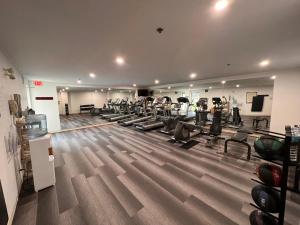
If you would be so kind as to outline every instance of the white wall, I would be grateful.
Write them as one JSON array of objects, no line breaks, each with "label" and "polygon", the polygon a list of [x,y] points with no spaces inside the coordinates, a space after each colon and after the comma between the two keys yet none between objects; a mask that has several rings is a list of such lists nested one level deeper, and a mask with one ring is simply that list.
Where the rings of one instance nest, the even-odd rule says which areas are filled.
[{"label": "white wall", "polygon": [[[28,81],[30,95],[31,97],[31,105],[34,110],[35,110],[36,114],[46,114],[47,118],[47,121],[48,131],[51,132],[59,131],[61,129],[60,126],[59,112],[58,103],[57,90],[56,85],[52,83],[45,82],[44,81],[42,86],[33,86],[32,81]],[[36,97],[53,97],[53,100],[36,100]]]},{"label": "white wall", "polygon": [[[70,113],[75,114],[80,112],[80,105],[93,104],[98,108],[102,108],[104,104],[108,103],[107,102],[107,99],[111,98],[112,99],[128,97],[131,102],[134,98],[134,93],[115,91],[111,91],[107,93],[98,92],[90,91],[73,91],[69,92],[68,91],[68,95],[69,107]],[[63,95],[62,98],[63,100]]]},{"label": "white wall", "polygon": [[300,125],[300,69],[291,71],[287,71],[276,74],[277,77],[274,84],[274,95],[273,100],[272,113],[271,130],[276,131],[282,133],[284,132],[285,125],[293,125],[297,124]]},{"label": "white wall", "polygon": [[59,110],[59,114],[61,115],[65,115],[65,104],[69,104],[69,93],[67,92],[58,92],[57,94],[58,98]]},{"label": "white wall", "polygon": [[27,108],[27,103],[25,87],[21,76],[16,72],[16,80],[11,80],[3,76],[2,68],[8,68],[12,66],[0,51],[0,115],[1,113],[0,120],[0,179],[2,183],[4,195],[5,198],[9,216],[9,224],[11,224],[16,205],[17,203],[19,190],[21,185],[22,179],[18,171],[20,167],[20,163],[19,159],[20,155],[20,151],[8,162],[4,140],[4,136],[8,137],[8,133],[10,126],[13,122],[12,116],[9,114],[8,100],[12,99],[12,94],[20,94],[22,102],[22,109]]},{"label": "white wall", "polygon": [[[212,97],[220,97],[225,96],[229,101],[229,97],[231,100],[234,99],[237,103],[237,105],[240,109],[240,114],[246,116],[270,116],[271,114],[272,103],[273,93],[273,87],[268,86],[268,87],[239,88],[221,89],[209,90],[207,94],[203,92],[200,96],[206,97],[210,99],[209,103],[209,107],[213,106],[211,101]],[[265,97],[264,104],[262,112],[251,112],[252,103],[248,103],[247,105],[246,98],[246,93],[249,92],[257,92],[258,95],[270,95]],[[232,105],[232,101],[231,102]]]},{"label": "white wall", "polygon": [[77,92],[79,91],[75,92],[70,92],[68,93],[69,99],[69,112],[73,114],[80,113],[80,105],[94,104],[96,108],[102,108],[104,104],[106,101],[107,94],[105,93],[90,91]]},{"label": "white wall", "polygon": [[[209,108],[213,107],[212,100],[213,97],[220,97],[225,96],[229,101],[229,97],[234,97],[238,104],[237,106],[240,108],[241,115],[250,115],[254,116],[258,115],[270,116],[272,107],[273,95],[273,86],[267,86],[265,87],[239,88],[210,89],[206,93],[204,89],[179,89],[161,93],[156,91],[154,95],[157,96],[167,96],[171,97],[173,102],[176,102],[177,98],[184,95],[190,99],[190,101],[196,102],[200,97],[207,98],[209,99]],[[246,104],[246,92],[257,92],[258,95],[270,95],[265,98],[263,110],[262,112],[251,112],[251,108],[252,104]]]}]

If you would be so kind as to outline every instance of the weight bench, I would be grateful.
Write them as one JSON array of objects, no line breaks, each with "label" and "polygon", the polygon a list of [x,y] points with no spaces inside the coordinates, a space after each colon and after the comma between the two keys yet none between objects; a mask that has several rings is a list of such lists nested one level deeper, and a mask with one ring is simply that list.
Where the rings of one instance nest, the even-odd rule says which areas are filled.
[{"label": "weight bench", "polygon": [[269,120],[266,118],[254,118],[252,122],[252,126],[256,128],[257,129],[259,125],[259,123],[265,121],[266,125],[266,128],[270,127],[269,126]]},{"label": "weight bench", "polygon": [[230,138],[226,140],[225,141],[224,153],[227,153],[227,150],[228,142],[234,142],[239,143],[247,147],[248,149],[247,161],[248,160],[250,160],[251,154],[251,146],[248,144],[247,139],[248,139],[248,135],[252,133],[252,132],[245,130],[238,130],[236,134]]}]

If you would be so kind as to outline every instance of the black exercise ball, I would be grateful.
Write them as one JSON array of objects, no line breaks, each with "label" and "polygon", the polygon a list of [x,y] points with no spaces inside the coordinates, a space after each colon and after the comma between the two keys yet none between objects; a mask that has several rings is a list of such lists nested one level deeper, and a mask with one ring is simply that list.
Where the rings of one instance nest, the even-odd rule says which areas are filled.
[{"label": "black exercise ball", "polygon": [[278,221],[273,217],[263,212],[258,210],[254,210],[249,216],[250,222],[251,225],[277,225],[278,223]]},{"label": "black exercise ball", "polygon": [[251,194],[254,201],[260,209],[261,208],[264,212],[276,213],[279,211],[280,203],[280,195],[277,191],[273,190],[272,189],[262,185],[257,185],[252,189],[252,193]]},{"label": "black exercise ball", "polygon": [[268,136],[263,136],[261,137],[256,139],[254,143],[254,147],[256,152],[262,157],[265,159],[273,160],[278,159],[280,159],[283,154],[284,144],[280,141],[272,137]]},{"label": "black exercise ball", "polygon": [[278,187],[281,185],[282,175],[282,171],[281,167],[274,165],[266,163],[263,163],[257,167],[256,172],[257,175],[260,180],[267,185]]}]

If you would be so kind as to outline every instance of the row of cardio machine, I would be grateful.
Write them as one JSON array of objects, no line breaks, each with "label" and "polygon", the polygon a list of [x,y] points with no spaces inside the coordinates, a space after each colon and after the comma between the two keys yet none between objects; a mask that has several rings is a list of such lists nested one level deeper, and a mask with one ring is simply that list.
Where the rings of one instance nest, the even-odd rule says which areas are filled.
[{"label": "row of cardio machine", "polygon": [[[215,144],[218,139],[225,139],[221,136],[223,127],[238,128],[242,123],[238,107],[233,107],[230,113],[226,110],[227,100],[225,97],[220,98],[218,97],[212,98],[212,102],[214,106],[211,110],[208,110],[208,98],[200,98],[195,106],[191,104],[188,98],[184,97],[178,97],[176,103],[172,102],[171,98],[167,96],[163,97],[140,97],[136,102],[129,102],[128,98],[116,99],[115,101],[109,100],[107,105],[94,114],[96,114],[102,118],[112,122],[117,122],[123,126],[132,126],[142,131],[146,131],[160,128],[159,132],[170,135],[172,135],[173,141],[185,144],[192,140],[193,137],[200,135],[207,140],[207,146],[210,147]],[[227,152],[227,145],[229,141],[238,142],[247,146],[249,150],[248,158],[250,158],[250,148],[247,143],[247,139],[250,132],[246,131],[240,129],[233,137],[225,140],[225,152]],[[212,118],[211,119],[207,118],[209,114]]]},{"label": "row of cardio machine", "polygon": [[[218,142],[216,141],[220,139],[225,140],[224,148],[224,152],[227,153],[228,149],[228,142],[234,142],[240,144],[247,147],[247,160],[250,160],[251,154],[251,147],[248,141],[249,135],[253,133],[252,131],[243,127],[243,122],[240,115],[238,107],[233,107],[230,111],[227,105],[227,100],[223,95],[222,99],[218,97],[212,98],[212,102],[214,106],[211,110],[208,111],[208,98],[200,98],[197,103],[195,124],[188,123],[181,121],[176,126],[173,138],[174,142],[180,142],[186,144],[191,141],[193,137],[200,135],[207,140],[206,145],[207,147],[211,147]],[[222,136],[222,127],[234,129],[236,132],[230,138]],[[209,113],[212,115],[212,119],[210,121],[208,118]],[[196,130],[198,132],[193,132]]]},{"label": "row of cardio machine", "polygon": [[[98,114],[104,119],[112,122],[116,121],[123,126],[132,126],[140,130],[145,131],[156,129],[160,132],[172,136],[172,142],[182,143],[184,148],[197,143],[193,137],[200,136],[206,140],[206,147],[212,147],[221,139],[225,140],[224,149],[225,154],[228,150],[228,143],[233,142],[246,146],[248,150],[247,159],[250,160],[251,154],[251,147],[248,143],[248,136],[252,134],[251,130],[243,128],[243,122],[240,115],[238,107],[233,107],[229,109],[226,97],[218,97],[212,98],[213,108],[208,110],[208,98],[200,98],[195,105],[190,103],[189,99],[185,97],[181,97],[177,98],[177,102],[173,103],[170,97],[165,96],[163,97],[140,97],[136,102],[128,102],[128,98],[121,99],[116,99],[115,101],[109,100],[107,106],[99,110]],[[235,134],[229,138],[222,136],[222,127],[235,129]]]},{"label": "row of cardio machine", "polygon": [[[186,144],[194,137],[201,135],[206,137],[207,142],[207,146],[212,146],[213,143],[220,138],[220,136],[222,133],[222,127],[224,126],[226,114],[223,110],[227,102],[226,98],[222,99],[217,97],[211,99],[214,106],[211,110],[208,110],[208,98],[200,98],[196,104],[195,115],[195,122],[191,123],[183,121],[179,121],[174,131],[173,141],[180,142]],[[213,119],[209,120],[208,117],[211,113]],[[207,130],[207,126],[209,127]]]},{"label": "row of cardio machine", "polygon": [[160,131],[167,134],[171,134],[174,129],[179,121],[187,121],[195,119],[195,113],[189,109],[191,105],[188,98],[182,97],[178,98],[176,103],[173,103],[170,97],[166,96],[163,97],[140,97],[137,101],[133,102],[129,102],[128,98],[120,99],[116,99],[115,101],[109,100],[107,105],[101,109],[97,109],[97,112],[92,112],[91,111],[92,115],[96,115],[111,122],[117,122],[123,126],[133,126],[139,129],[144,131],[162,128]]}]

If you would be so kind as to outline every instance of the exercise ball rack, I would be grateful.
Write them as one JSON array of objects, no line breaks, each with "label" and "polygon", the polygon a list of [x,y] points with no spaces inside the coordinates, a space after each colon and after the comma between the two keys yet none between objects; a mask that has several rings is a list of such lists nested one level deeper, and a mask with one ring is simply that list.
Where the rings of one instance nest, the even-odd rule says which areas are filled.
[{"label": "exercise ball rack", "polygon": [[[263,210],[258,206],[256,204],[250,203],[250,205],[261,211],[271,217],[277,219],[277,225],[284,225],[286,198],[287,191],[288,191],[300,194],[299,187],[299,171],[296,170],[300,168],[300,162],[298,161],[294,162],[290,160],[290,153],[291,147],[297,145],[297,148],[299,148],[299,142],[292,142],[293,136],[291,130],[291,126],[285,126],[285,134],[264,130],[256,130],[255,133],[272,137],[279,139],[284,140],[284,147],[283,154],[282,158],[276,160],[272,160],[266,159],[256,154],[253,157],[278,165],[282,167],[282,178],[280,187],[274,187],[267,185],[263,182],[252,178],[251,180],[267,187],[275,191],[280,193],[280,203],[279,211],[276,216],[270,213]],[[288,179],[289,167],[294,166],[296,167],[294,187],[288,187]]]}]

